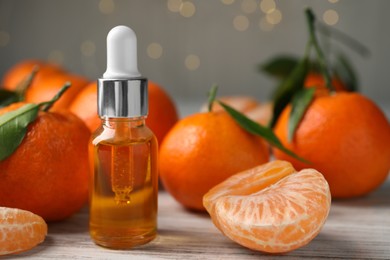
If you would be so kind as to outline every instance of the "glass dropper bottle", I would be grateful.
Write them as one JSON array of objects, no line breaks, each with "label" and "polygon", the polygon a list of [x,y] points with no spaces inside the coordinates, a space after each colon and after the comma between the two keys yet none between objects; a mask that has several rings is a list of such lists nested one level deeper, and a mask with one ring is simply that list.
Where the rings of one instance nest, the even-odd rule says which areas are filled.
[{"label": "glass dropper bottle", "polygon": [[117,26],[110,31],[107,37],[107,69],[102,78],[98,80],[98,113],[102,120],[102,124],[92,136],[90,146],[91,175],[90,182],[90,218],[89,222],[91,238],[96,244],[113,249],[125,249],[146,243],[155,238],[157,230],[157,198],[158,186],[157,163],[157,140],[151,130],[144,124],[148,111],[148,102],[147,79],[142,77],[138,71],[137,58],[136,36],[132,29],[125,26]]}]

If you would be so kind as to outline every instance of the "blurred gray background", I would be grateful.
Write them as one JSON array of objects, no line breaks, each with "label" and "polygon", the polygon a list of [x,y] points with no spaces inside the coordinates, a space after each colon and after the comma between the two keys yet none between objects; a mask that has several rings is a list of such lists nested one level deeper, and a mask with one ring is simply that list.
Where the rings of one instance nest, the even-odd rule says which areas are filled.
[{"label": "blurred gray background", "polygon": [[112,27],[122,24],[130,26],[138,35],[138,49],[139,69],[143,75],[161,84],[178,103],[203,102],[211,85],[216,83],[220,86],[219,95],[251,95],[261,100],[267,100],[276,84],[275,80],[264,74],[258,72],[257,65],[277,54],[302,54],[308,37],[303,11],[306,6],[311,6],[320,21],[345,32],[367,46],[371,52],[370,57],[365,58],[336,42],[332,41],[334,48],[342,49],[349,57],[359,74],[362,92],[388,110],[390,103],[389,75],[390,71],[390,17],[388,13],[390,9],[390,1],[384,0],[246,0],[88,0],[81,1],[76,0],[0,0],[0,77],[4,74],[9,67],[21,60],[29,58],[36,58],[48,60],[61,64],[70,71],[84,75],[93,80],[101,76],[105,70],[106,57],[105,42],[107,33]]}]

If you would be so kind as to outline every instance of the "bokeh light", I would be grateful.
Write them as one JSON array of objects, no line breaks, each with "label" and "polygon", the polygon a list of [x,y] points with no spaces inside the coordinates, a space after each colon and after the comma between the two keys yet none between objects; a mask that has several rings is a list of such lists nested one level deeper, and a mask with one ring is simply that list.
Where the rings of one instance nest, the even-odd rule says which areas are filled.
[{"label": "bokeh light", "polygon": [[249,25],[249,20],[246,16],[242,15],[239,15],[234,18],[233,23],[234,28],[239,31],[244,31],[248,29]]},{"label": "bokeh light", "polygon": [[188,55],[185,59],[185,65],[187,69],[193,71],[199,68],[200,64],[200,60],[198,56],[196,55],[190,54],[192,55]]},{"label": "bokeh light", "polygon": [[95,54],[96,50],[96,48],[95,43],[89,40],[85,40],[87,41],[82,42],[80,48],[82,55],[87,56],[93,56]]},{"label": "bokeh light", "polygon": [[180,7],[180,11],[179,11],[182,16],[187,18],[191,17],[195,14],[196,10],[195,5],[191,2],[183,2]]},{"label": "bokeh light", "polygon": [[267,22],[273,25],[276,25],[280,23],[282,19],[282,14],[280,10],[276,9],[275,10],[269,13],[267,13],[266,18]]},{"label": "bokeh light", "polygon": [[147,50],[147,54],[150,58],[154,59],[158,59],[162,56],[163,50],[162,46],[160,44],[156,43],[152,43],[148,45]]},{"label": "bokeh light", "polygon": [[276,7],[276,5],[274,1],[275,0],[262,0],[260,3],[260,8],[263,13],[267,14],[272,12],[275,11]]},{"label": "bokeh light", "polygon": [[100,0],[99,5],[99,9],[102,14],[110,14],[114,12],[115,8],[115,4],[113,0]]},{"label": "bokeh light", "polygon": [[167,6],[170,11],[173,12],[179,12],[180,10],[180,8],[182,4],[182,0],[168,0],[167,2]]},{"label": "bokeh light", "polygon": [[337,24],[339,20],[339,16],[337,12],[338,11],[332,10],[334,9],[329,9],[324,12],[323,17],[324,22],[329,25],[333,25]]},{"label": "bokeh light", "polygon": [[236,1],[234,0],[221,0],[222,3],[228,5],[230,5],[234,3]]}]

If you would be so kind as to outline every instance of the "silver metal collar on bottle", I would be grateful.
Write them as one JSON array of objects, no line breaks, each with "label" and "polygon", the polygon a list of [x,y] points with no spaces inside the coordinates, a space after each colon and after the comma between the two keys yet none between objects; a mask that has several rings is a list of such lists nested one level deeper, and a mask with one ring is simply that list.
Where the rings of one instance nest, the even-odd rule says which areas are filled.
[{"label": "silver metal collar on bottle", "polygon": [[100,117],[113,118],[128,118],[144,116],[148,115],[148,103],[147,78],[118,79],[118,80],[100,78],[98,81],[98,113]]}]

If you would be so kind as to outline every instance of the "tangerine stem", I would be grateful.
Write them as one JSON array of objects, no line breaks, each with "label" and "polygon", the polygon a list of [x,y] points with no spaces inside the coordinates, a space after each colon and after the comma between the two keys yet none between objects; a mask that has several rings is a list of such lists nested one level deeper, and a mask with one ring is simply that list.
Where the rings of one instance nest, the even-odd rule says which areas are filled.
[{"label": "tangerine stem", "polygon": [[35,65],[29,75],[26,76],[22,81],[18,83],[15,90],[16,92],[19,96],[22,102],[23,101],[25,100],[25,94],[27,90],[30,86],[36,74],[39,70],[39,66],[37,65]]},{"label": "tangerine stem", "polygon": [[214,102],[217,94],[218,89],[218,85],[214,84],[211,88],[209,92],[208,99],[208,112],[211,112],[213,107]]},{"label": "tangerine stem", "polygon": [[334,87],[331,82],[331,78],[329,72],[327,63],[321,48],[320,47],[317,38],[315,34],[315,26],[314,24],[315,20],[315,16],[311,9],[307,8],[305,11],[306,16],[309,29],[310,40],[312,44],[316,51],[318,60],[322,74],[325,80],[326,86],[330,91],[334,91]]},{"label": "tangerine stem", "polygon": [[70,82],[66,82],[64,85],[54,97],[49,101],[44,102],[37,104],[43,109],[41,110],[47,112],[54,104],[63,94],[71,85],[71,83]]}]

